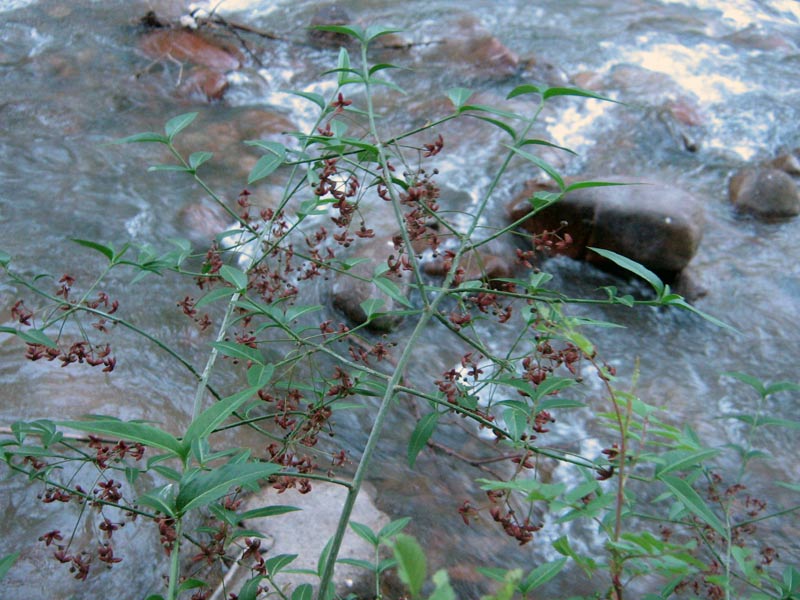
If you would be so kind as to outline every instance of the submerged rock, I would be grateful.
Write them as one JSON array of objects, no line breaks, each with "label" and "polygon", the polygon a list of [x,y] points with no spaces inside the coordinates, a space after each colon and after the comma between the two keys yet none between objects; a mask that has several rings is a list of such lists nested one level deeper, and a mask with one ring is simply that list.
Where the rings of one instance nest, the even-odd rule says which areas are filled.
[{"label": "submerged rock", "polygon": [[238,51],[219,40],[193,31],[174,29],[160,29],[144,34],[140,42],[141,49],[149,57],[157,60],[170,59],[180,62],[203,66],[222,72],[238,69],[243,63],[243,57]]},{"label": "submerged rock", "polygon": [[[383,291],[373,281],[376,267],[386,262],[389,257],[396,254],[391,237],[374,237],[361,244],[351,258],[361,258],[368,259],[353,266],[345,273],[338,273],[333,277],[330,291],[332,305],[357,325],[367,322],[368,316],[360,304],[371,299],[381,299],[384,303],[379,312],[389,312],[399,310],[403,308],[399,302]],[[387,332],[395,330],[402,320],[402,315],[385,314],[372,319],[367,327],[374,331]],[[387,273],[385,276],[390,282],[397,286],[403,296],[408,295],[411,272],[401,270],[398,277]]]},{"label": "submerged rock", "polygon": [[734,174],[729,183],[729,199],[738,211],[769,219],[792,217],[800,214],[800,195],[793,179],[786,172],[772,168],[745,168]]},{"label": "submerged rock", "polygon": [[[703,234],[704,210],[699,200],[686,191],[668,184],[641,182],[629,178],[601,177],[596,179],[627,185],[579,189],[568,193],[560,201],[525,220],[521,227],[534,234],[556,231],[562,236],[568,233],[572,239],[571,244],[553,246],[554,252],[604,266],[610,266],[607,261],[588,248],[595,247],[613,251],[636,261],[670,281],[675,279],[695,255]],[[515,221],[524,217],[532,209],[528,199],[542,185],[529,183],[510,206],[510,218]]]}]

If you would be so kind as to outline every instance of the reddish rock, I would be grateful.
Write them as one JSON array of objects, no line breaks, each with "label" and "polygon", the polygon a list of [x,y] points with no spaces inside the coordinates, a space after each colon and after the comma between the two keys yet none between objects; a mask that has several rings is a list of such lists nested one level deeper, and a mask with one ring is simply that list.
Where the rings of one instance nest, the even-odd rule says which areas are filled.
[{"label": "reddish rock", "polygon": [[228,87],[228,82],[224,73],[205,67],[193,67],[184,78],[182,82],[179,90],[182,95],[188,96],[197,95],[205,97],[208,101],[220,100],[223,96]]},{"label": "reddish rock", "polygon": [[167,59],[172,59],[182,63],[189,63],[206,67],[219,71],[227,71],[237,69],[243,64],[243,58],[237,50],[218,40],[192,31],[172,29],[150,31],[141,37],[140,46],[143,52],[151,58],[160,60]]},{"label": "reddish rock", "polygon": [[729,182],[729,199],[738,211],[767,219],[792,217],[800,214],[800,195],[793,179],[783,171],[771,168],[745,168],[736,173]]}]

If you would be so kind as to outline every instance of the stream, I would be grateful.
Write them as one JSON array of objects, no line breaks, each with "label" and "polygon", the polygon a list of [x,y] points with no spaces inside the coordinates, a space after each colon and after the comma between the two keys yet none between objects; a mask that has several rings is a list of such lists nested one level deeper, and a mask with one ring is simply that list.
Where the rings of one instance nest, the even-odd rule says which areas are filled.
[{"label": "stream", "polygon": [[[556,85],[579,82],[624,103],[565,99],[544,111],[539,131],[578,154],[558,166],[568,175],[626,175],[670,182],[705,200],[706,222],[703,240],[689,268],[694,285],[703,290],[694,305],[740,330],[731,334],[684,311],[582,307],[578,314],[622,324],[623,328],[590,330],[590,336],[624,381],[632,379],[638,363],[637,395],[665,410],[669,423],[691,425],[710,446],[740,441],[743,425],[719,415],[753,411],[757,395],[724,372],[743,371],[769,382],[800,380],[800,218],[767,223],[735,214],[728,201],[728,178],[739,168],[764,162],[800,146],[800,3],[793,0],[463,0],[456,5],[448,0],[366,0],[341,3],[359,23],[395,26],[411,47],[388,58],[411,69],[392,76],[407,96],[381,91],[377,99],[386,129],[418,126],[446,110],[443,91],[456,86],[471,87],[483,103],[500,102],[511,88],[535,77]],[[68,241],[74,237],[120,246],[126,241],[166,249],[171,238],[208,239],[206,224],[191,215],[209,204],[199,187],[173,174],[146,173],[146,166],[164,159],[151,144],[108,146],[111,140],[142,131],[160,131],[168,117],[195,110],[201,113],[181,142],[189,149],[215,151],[207,179],[233,205],[255,157],[237,153],[242,139],[310,124],[309,103],[285,93],[288,88],[326,94],[334,88],[319,74],[335,66],[337,50],[305,44],[305,27],[321,3],[307,0],[229,0],[220,4],[225,18],[282,36],[280,40],[248,38],[258,44],[258,59],[229,74],[224,99],[213,103],[175,89],[181,65],[149,59],[139,48],[137,21],[149,10],[173,20],[184,13],[178,0],[0,0],[0,247],[14,257],[13,267],[26,274],[67,272],[86,285],[102,267],[102,258]],[[373,477],[379,506],[393,517],[413,516],[411,531],[423,541],[434,568],[448,567],[460,598],[476,598],[485,591],[474,580],[471,565],[530,567],[553,558],[548,542],[566,533],[592,547],[592,532],[547,527],[537,542],[520,548],[487,523],[466,529],[455,509],[465,500],[481,501],[473,479],[481,474],[453,460],[424,452],[414,472],[405,465],[410,414],[397,412],[381,442]],[[146,342],[121,329],[113,332],[119,362],[113,374],[28,361],[17,338],[0,333],[0,425],[36,418],[75,418],[91,412],[186,427],[194,391],[193,377]],[[4,581],[3,598],[58,598],[141,597],[160,591],[164,568],[154,528],[129,526],[119,533],[128,558],[105,577],[100,568],[85,582],[75,582],[35,539],[49,529],[71,530],[76,516],[36,501],[37,490],[18,477],[0,481],[0,557],[22,548],[23,556]],[[129,287],[127,274],[112,274],[110,287],[126,291],[120,299],[125,318],[169,343],[199,366],[212,333],[201,334],[174,304],[197,290],[170,277],[149,277],[140,288]],[[500,131],[467,125],[445,129],[445,150],[437,163],[444,204],[468,209],[485,188],[502,152]],[[749,484],[800,480],[797,430],[769,427],[755,438],[756,445],[777,458],[756,462]],[[474,35],[478,31],[495,37],[526,65],[519,74],[503,78],[490,68],[442,51],[440,39]],[[558,289],[579,297],[609,284],[640,292],[644,288],[561,256],[543,263]],[[442,331],[431,326],[409,368],[409,378],[432,378],[457,364],[461,348],[442,343]],[[551,443],[589,452],[602,448],[588,408],[554,424]],[[506,205],[522,182],[538,175],[520,163],[496,192],[486,216],[487,226],[504,223]],[[800,563],[800,528],[791,517],[766,534],[786,564]],[[798,394],[778,393],[764,407],[771,416],[796,419]],[[13,325],[9,309],[21,292],[0,278],[0,324]],[[547,588],[552,598],[598,589],[576,570],[569,589]],[[369,423],[347,422],[349,446],[362,445]],[[772,487],[771,506],[796,504],[798,494]],[[276,191],[266,182],[255,195],[268,204]],[[587,384],[584,396],[590,405],[602,391]],[[691,118],[676,118],[669,106],[686,106]],[[222,373],[218,384],[233,384],[234,375]],[[441,442],[459,445],[464,439],[444,436]],[[503,348],[502,329],[491,342]]]}]

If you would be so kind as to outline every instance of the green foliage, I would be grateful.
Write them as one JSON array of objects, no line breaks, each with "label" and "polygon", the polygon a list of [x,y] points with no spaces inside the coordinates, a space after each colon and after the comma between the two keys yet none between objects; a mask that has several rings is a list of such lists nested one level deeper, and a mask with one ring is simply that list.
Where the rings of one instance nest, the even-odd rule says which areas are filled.
[{"label": "green foliage", "polygon": [[[395,571],[413,599],[456,600],[447,570],[433,570],[419,541],[405,532],[409,518],[395,520],[376,531],[350,517],[391,411],[410,408],[406,460],[412,469],[425,448],[443,448],[436,432],[466,423],[495,437],[482,447],[488,457],[469,459],[452,448],[449,453],[478,466],[497,463],[503,466],[476,481],[486,504],[464,503],[459,510],[465,523],[474,523],[482,510],[513,544],[532,543],[541,527],[533,515],[548,514],[553,527],[589,524],[603,537],[603,547],[582,551],[563,534],[552,543],[551,561],[525,565],[475,566],[496,587],[483,600],[542,597],[573,569],[592,579],[599,596],[621,598],[644,581],[652,598],[675,597],[694,584],[730,598],[797,598],[800,575],[794,566],[768,567],[764,552],[742,535],[755,523],[796,513],[795,505],[765,515],[759,506],[742,512],[741,488],[749,462],[768,456],[754,445],[754,432],[767,427],[800,428],[799,422],[774,416],[765,406],[774,394],[800,392],[795,382],[766,383],[741,372],[727,374],[757,392],[754,412],[723,415],[747,430],[740,443],[708,448],[690,426],[676,427],[656,408],[623,387],[586,330],[615,324],[571,314],[572,304],[668,307],[690,311],[721,327],[727,325],[693,307],[650,270],[619,254],[597,248],[593,251],[650,284],[656,298],[638,300],[607,285],[604,298],[569,298],[553,287],[553,276],[537,268],[519,277],[466,279],[464,267],[495,237],[517,233],[512,223],[482,238],[484,212],[514,160],[527,162],[553,180],[559,191],[537,193],[529,200],[535,213],[576,189],[620,184],[598,181],[569,182],[536,152],[547,147],[568,150],[531,134],[545,103],[564,96],[610,100],[587,90],[522,83],[507,94],[532,104],[526,113],[472,102],[473,91],[460,87],[445,91],[452,113],[389,139],[379,127],[375,88],[404,93],[389,77],[398,64],[369,62],[368,45],[396,29],[350,25],[317,28],[350,37],[357,46],[339,49],[330,97],[307,91],[292,91],[320,110],[310,132],[294,134],[298,148],[263,139],[244,142],[265,152],[248,175],[248,186],[269,179],[284,188],[278,207],[254,217],[243,194],[237,214],[197,173],[214,155],[203,150],[184,155],[173,142],[199,116],[195,111],[168,119],[163,133],[141,132],[112,143],[156,143],[165,147],[173,162],[149,170],[184,173],[241,225],[217,236],[217,245],[196,253],[186,240],[132,246],[73,239],[82,250],[104,257],[101,275],[81,289],[70,277],[30,276],[11,268],[11,255],[0,251],[0,262],[10,286],[32,293],[38,305],[31,311],[20,301],[10,311],[17,324],[0,327],[23,343],[31,357],[114,369],[116,361],[93,334],[119,325],[139,335],[185,369],[197,384],[185,425],[91,415],[82,420],[35,420],[15,423],[0,447],[7,468],[44,487],[48,501],[74,496],[86,505],[154,521],[169,555],[168,600],[212,583],[185,571],[185,562],[237,563],[249,572],[236,593],[241,599],[324,600],[336,598],[333,576],[335,563],[358,567],[374,580],[377,599],[388,574]],[[299,556],[275,550],[261,557],[260,536],[246,521],[285,514],[299,509],[272,502],[250,509],[240,507],[242,498],[265,488],[311,492],[318,480],[347,490],[337,528],[311,570],[292,568]],[[177,303],[186,316],[207,328],[214,312],[216,336],[201,343],[207,363],[199,370],[168,341],[125,320],[104,289],[119,280],[112,272],[132,273],[132,285],[151,274],[193,280],[204,291]],[[436,184],[426,161],[444,148],[436,127],[447,120],[467,118],[491,124],[505,141],[503,161],[476,205],[454,215],[438,209]],[[302,295],[306,281],[339,277],[348,285],[373,287],[386,297],[359,299],[366,322],[338,325],[315,294]],[[357,266],[370,259],[346,254],[355,236],[369,238],[369,203],[390,206],[394,219],[393,254],[365,273]],[[443,345],[457,347],[461,365],[429,381],[407,380],[407,369],[425,330],[436,326]],[[576,411],[593,412],[606,447],[595,455],[582,455],[545,439],[553,422],[570,418]],[[338,416],[355,409],[370,411],[371,429],[355,460],[338,442]],[[414,244],[430,238],[431,222],[447,241],[445,273],[433,283]],[[590,402],[576,399],[584,365],[602,381],[604,399]],[[338,558],[347,527],[373,551],[368,558]],[[378,316],[406,320],[406,329],[379,337],[369,330]],[[742,468],[722,485],[717,471],[732,450]],[[517,334],[507,348],[495,349],[492,333],[502,326]],[[258,450],[239,448],[243,428],[264,440]],[[78,486],[76,477],[91,470],[98,482],[89,492]],[[285,584],[284,577],[299,573],[317,578],[314,583]],[[13,567],[19,551],[0,560],[0,578]],[[542,471],[539,461],[557,463],[556,477]],[[354,473],[337,474],[350,458],[356,462]],[[304,536],[318,536],[311,513]],[[788,491],[798,491],[797,482],[776,482]],[[433,144],[411,142],[421,135],[432,136]]]}]

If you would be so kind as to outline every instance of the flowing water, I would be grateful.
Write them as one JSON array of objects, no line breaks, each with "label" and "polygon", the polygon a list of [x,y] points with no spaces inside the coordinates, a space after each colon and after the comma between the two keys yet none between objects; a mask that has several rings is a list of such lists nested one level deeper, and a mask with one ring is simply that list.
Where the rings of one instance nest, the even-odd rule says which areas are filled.
[{"label": "flowing water", "polygon": [[[670,422],[691,425],[712,444],[738,441],[743,431],[719,414],[754,410],[754,394],[721,373],[744,370],[768,381],[800,380],[796,365],[800,352],[800,219],[766,223],[735,216],[727,202],[727,179],[734,170],[800,146],[800,3],[790,0],[483,1],[372,1],[343,3],[358,21],[396,26],[414,47],[389,59],[414,69],[395,78],[409,93],[400,99],[379,98],[387,127],[414,126],[447,110],[436,98],[447,88],[464,84],[477,90],[482,102],[500,101],[515,84],[533,80],[598,82],[602,92],[628,104],[563,101],[544,112],[542,131],[579,154],[561,167],[569,174],[620,174],[670,181],[706,200],[707,222],[703,241],[690,269],[705,293],[696,306],[737,327],[739,334],[728,333],[689,314],[657,310],[583,309],[587,316],[623,323],[626,329],[598,330],[592,338],[625,380],[631,378],[638,359],[640,375],[637,391],[646,401],[666,408]],[[85,284],[102,264],[67,240],[80,237],[120,245],[126,240],[165,248],[170,238],[202,239],[186,209],[204,201],[201,190],[175,176],[145,173],[145,165],[163,159],[152,146],[103,146],[112,139],[140,131],[159,130],[167,117],[197,109],[201,114],[186,145],[230,154],[231,144],[251,134],[264,109],[302,129],[309,124],[308,106],[284,90],[329,91],[318,75],[335,64],[336,52],[303,45],[306,25],[319,3],[307,1],[223,2],[226,18],[280,34],[289,41],[259,40],[259,61],[229,75],[231,86],[222,102],[209,104],[175,94],[178,64],[154,64],[137,49],[137,19],[150,9],[169,16],[180,15],[180,2],[0,1],[0,247],[14,256],[15,268],[29,274],[68,272]],[[120,362],[113,376],[25,360],[18,340],[0,336],[0,421],[104,413],[184,426],[193,400],[191,375],[134,335],[116,331]],[[544,542],[518,548],[481,527],[465,528],[454,510],[465,499],[478,497],[469,470],[444,458],[420,457],[420,474],[409,473],[403,464],[409,416],[399,413],[381,446],[375,479],[380,504],[394,516],[410,514],[436,565],[450,566],[463,597],[477,597],[465,565],[536,564],[547,556]],[[114,568],[112,577],[94,576],[85,585],[74,581],[40,549],[27,551],[8,579],[7,597],[95,597],[141,597],[159,588],[162,566],[153,557],[154,530],[128,526],[125,541],[135,555]],[[126,274],[113,277],[127,319],[172,344],[192,362],[200,364],[205,337],[175,309],[175,301],[194,293],[188,285],[152,276],[142,288],[126,288]],[[503,134],[479,127],[446,130],[446,149],[438,165],[446,201],[462,209],[479,197],[498,158]],[[0,555],[29,546],[48,529],[70,530],[74,517],[40,504],[21,480],[2,482],[3,522],[0,526]],[[472,35],[481,27],[530,64],[529,74],[507,79],[466,57],[448,55],[437,42]],[[773,428],[756,443],[782,458],[760,463],[755,479],[798,481],[797,431]],[[556,258],[545,266],[567,292],[587,295],[600,285],[630,285],[582,264]],[[433,377],[455,365],[461,352],[432,328],[410,368],[409,377]],[[212,182],[225,198],[235,198],[253,161],[222,156],[224,166],[209,171]],[[559,440],[583,440],[583,451],[597,451],[588,410],[552,427]],[[500,189],[486,218],[488,226],[503,222],[503,208],[517,185],[536,174],[520,163]],[[772,540],[787,563],[800,560],[796,522],[788,521]],[[777,394],[765,408],[774,416],[793,418],[797,396]],[[0,281],[0,318],[6,324],[19,291]],[[695,125],[679,122],[667,110],[672,101],[690,107]],[[561,596],[593,589],[576,574],[575,589],[550,591]],[[355,448],[366,434],[354,430],[348,441]],[[591,545],[591,532],[567,532]],[[788,494],[769,498],[776,505],[790,503]],[[505,344],[500,332],[492,343]],[[564,529],[542,534],[557,537]]]}]

